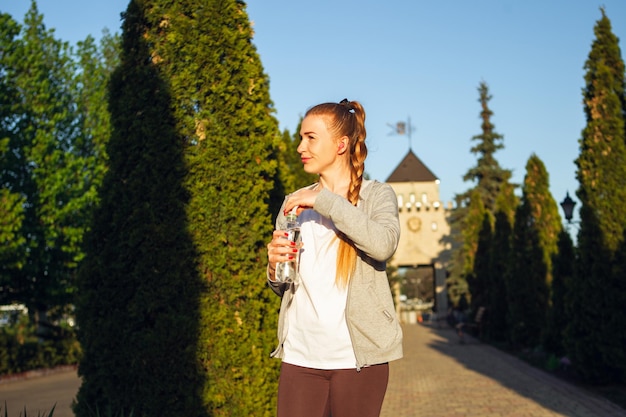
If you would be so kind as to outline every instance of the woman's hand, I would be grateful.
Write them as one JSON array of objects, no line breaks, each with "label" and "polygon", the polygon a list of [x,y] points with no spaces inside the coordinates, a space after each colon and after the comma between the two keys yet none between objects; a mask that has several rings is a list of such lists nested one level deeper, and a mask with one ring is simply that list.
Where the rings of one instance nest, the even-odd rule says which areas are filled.
[{"label": "woman's hand", "polygon": [[285,215],[291,211],[295,207],[297,207],[296,214],[300,214],[304,210],[313,208],[315,203],[316,199],[320,192],[319,190],[315,190],[303,189],[289,195],[285,203],[284,210]]},{"label": "woman's hand", "polygon": [[268,255],[268,260],[270,272],[270,277],[273,282],[275,279],[275,274],[276,264],[280,262],[287,262],[296,258],[298,251],[298,247],[296,246],[296,242],[291,241],[287,238],[288,234],[283,230],[275,230],[273,233],[271,242],[267,245]]}]

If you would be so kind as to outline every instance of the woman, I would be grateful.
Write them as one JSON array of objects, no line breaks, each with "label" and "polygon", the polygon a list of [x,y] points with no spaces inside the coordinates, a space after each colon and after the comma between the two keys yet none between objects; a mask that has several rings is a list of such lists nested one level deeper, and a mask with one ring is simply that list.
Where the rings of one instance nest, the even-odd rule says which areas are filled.
[{"label": "woman", "polygon": [[[301,124],[301,142],[297,149],[306,172],[319,174],[319,182],[287,195],[277,219],[276,230],[268,247],[268,278],[270,286],[282,299],[278,327],[279,346],[271,355],[282,359],[278,393],[278,417],[360,417],[379,416],[387,386],[389,371],[388,362],[402,357],[402,332],[397,319],[386,273],[386,262],[393,254],[397,246],[400,231],[396,195],[389,185],[363,179],[364,163],[367,154],[364,110],[360,103],[345,99],[338,103],[322,103],[308,110]],[[285,238],[286,214],[296,208],[301,232],[301,246]],[[276,275],[276,264],[297,259],[299,271],[295,282],[284,283]]]}]

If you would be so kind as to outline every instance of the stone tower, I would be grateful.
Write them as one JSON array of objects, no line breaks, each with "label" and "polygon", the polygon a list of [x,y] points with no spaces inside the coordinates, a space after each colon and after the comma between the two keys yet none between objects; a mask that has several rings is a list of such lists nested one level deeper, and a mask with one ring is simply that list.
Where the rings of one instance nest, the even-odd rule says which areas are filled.
[{"label": "stone tower", "polygon": [[396,293],[399,298],[397,305],[399,316],[406,322],[413,322],[418,317],[420,311],[428,311],[431,307],[436,318],[444,318],[447,311],[446,272],[450,259],[450,230],[448,219],[451,207],[451,202],[446,209],[439,196],[439,180],[415,154],[410,150],[386,181],[395,190],[398,200],[401,233],[398,249],[389,263],[399,269],[399,275],[403,277],[403,281]]}]

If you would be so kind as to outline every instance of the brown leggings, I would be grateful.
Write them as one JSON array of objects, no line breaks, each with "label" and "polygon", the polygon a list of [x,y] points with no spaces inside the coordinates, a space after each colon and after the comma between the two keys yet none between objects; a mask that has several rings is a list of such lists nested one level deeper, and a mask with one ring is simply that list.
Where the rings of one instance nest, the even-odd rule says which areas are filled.
[{"label": "brown leggings", "polygon": [[388,382],[389,368],[387,363],[362,368],[359,373],[354,369],[325,370],[313,369],[287,364],[282,362],[278,392],[278,417],[379,417]]}]

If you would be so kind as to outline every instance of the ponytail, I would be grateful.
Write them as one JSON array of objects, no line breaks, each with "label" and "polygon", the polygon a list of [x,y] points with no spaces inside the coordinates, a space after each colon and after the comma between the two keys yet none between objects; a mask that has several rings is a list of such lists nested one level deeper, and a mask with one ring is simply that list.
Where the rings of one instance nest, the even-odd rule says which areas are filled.
[{"label": "ponytail", "polygon": [[[349,138],[350,175],[351,175],[347,198],[352,205],[357,206],[364,175],[364,164],[367,154],[365,120],[365,110],[359,102],[345,99],[338,103],[326,103],[315,106],[306,112],[306,116],[311,114],[327,116],[328,128],[338,137],[345,136]],[[336,286],[343,288],[347,286],[355,270],[356,265],[357,251],[355,246],[346,236],[339,232],[338,236],[340,240],[338,250],[336,270]]]}]

